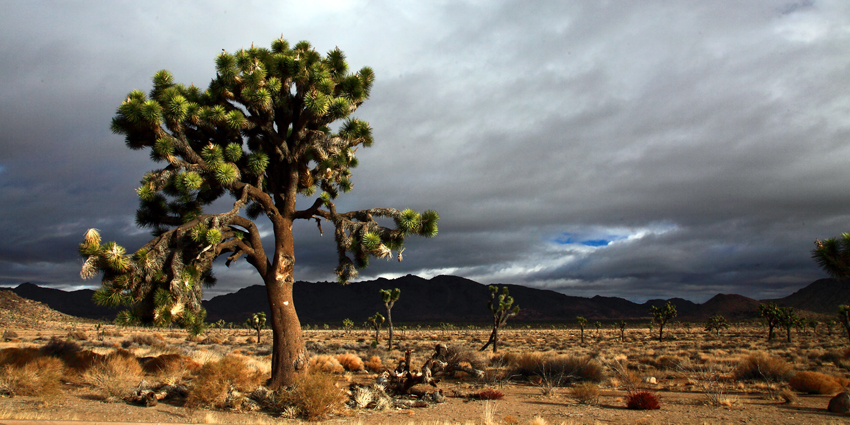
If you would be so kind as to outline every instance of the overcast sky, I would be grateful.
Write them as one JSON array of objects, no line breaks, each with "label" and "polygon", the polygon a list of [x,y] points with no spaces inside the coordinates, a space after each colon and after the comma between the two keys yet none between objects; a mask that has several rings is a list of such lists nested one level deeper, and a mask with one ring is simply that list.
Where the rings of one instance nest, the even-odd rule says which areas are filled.
[{"label": "overcast sky", "polygon": [[[214,75],[214,56],[254,44],[267,47],[281,35],[292,43],[307,39],[323,54],[337,46],[346,53],[351,69],[372,66],[377,76],[370,98],[356,114],[374,128],[375,145],[357,152],[361,165],[353,171],[354,190],[339,199],[340,210],[379,207],[434,209],[441,215],[439,235],[433,239],[409,239],[403,262],[375,260],[360,278],[452,274],[485,283],[515,283],[581,296],[617,296],[635,300],[680,297],[701,303],[717,293],[736,293],[759,299],[785,296],[824,275],[809,257],[814,241],[850,230],[850,4],[846,1],[636,1],[448,2],[281,1],[77,2],[0,1],[0,176],[0,286],[15,286],[24,281],[66,289],[100,283],[80,280],[77,245],[90,226],[134,252],[151,238],[133,225],[141,174],[156,167],[145,152],[131,151],[108,128],[116,109],[132,89],[150,90],[153,73],[168,68],[178,82],[205,87]],[[332,237],[320,237],[313,223],[296,227],[296,280],[333,280],[336,255]],[[244,260],[231,268],[216,267],[219,284],[206,297],[263,282]]]}]

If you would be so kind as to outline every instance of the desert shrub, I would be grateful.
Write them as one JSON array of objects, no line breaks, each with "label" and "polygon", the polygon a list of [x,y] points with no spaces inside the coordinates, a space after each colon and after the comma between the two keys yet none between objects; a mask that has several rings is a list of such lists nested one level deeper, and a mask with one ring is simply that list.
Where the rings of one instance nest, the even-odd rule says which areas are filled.
[{"label": "desert shrub", "polygon": [[842,390],[842,386],[835,377],[823,373],[804,371],[796,373],[789,381],[789,386],[795,391],[812,394],[834,394]]},{"label": "desert shrub", "polygon": [[0,369],[0,389],[12,395],[29,396],[36,396],[46,398],[59,395],[62,391],[62,385],[61,380],[64,366],[61,360],[50,357],[40,356],[20,366],[15,366],[11,364],[7,364]]},{"label": "desert shrub", "polygon": [[168,376],[181,376],[186,372],[196,372],[201,368],[200,364],[189,357],[178,354],[164,354],[148,359],[141,365],[145,373],[153,375]]},{"label": "desert shrub", "polygon": [[75,373],[81,373],[89,369],[102,360],[103,356],[88,350],[84,350],[75,342],[61,339],[54,337],[45,345],[38,349],[42,355],[57,358],[64,362],[66,368]]},{"label": "desert shrub", "polygon": [[8,330],[4,330],[3,335],[2,337],[4,341],[10,341],[10,340],[18,338],[18,334],[14,331],[10,330],[6,329]]},{"label": "desert shrub", "polygon": [[678,366],[682,361],[679,357],[675,356],[660,356],[654,363],[654,367],[659,370],[677,370]]},{"label": "desert shrub", "polygon": [[0,366],[5,365],[10,365],[16,367],[20,367],[34,360],[42,355],[39,350],[31,347],[23,348],[12,347],[0,350]]},{"label": "desert shrub", "polygon": [[355,354],[349,353],[344,353],[336,356],[336,358],[346,371],[350,371],[354,372],[364,370],[364,364],[361,358]]},{"label": "desert shrub", "polygon": [[244,357],[238,356],[228,356],[216,361],[208,362],[201,367],[186,400],[187,407],[223,407],[231,387],[242,392],[247,392],[257,387],[262,380],[262,374],[250,367]]},{"label": "desert shrub", "polygon": [[82,331],[72,330],[74,331],[69,331],[66,337],[66,338],[70,340],[74,340],[85,341],[89,339],[86,333]]},{"label": "desert shrub", "polygon": [[280,392],[280,402],[285,405],[295,406],[300,415],[311,421],[321,419],[343,407],[347,397],[343,391],[335,385],[337,379],[333,376],[323,373],[308,373],[297,375],[291,390]]},{"label": "desert shrub", "polygon": [[374,372],[379,372],[383,369],[381,358],[377,356],[371,356],[368,361],[364,362],[364,365],[367,370]]},{"label": "desert shrub", "polygon": [[319,372],[330,373],[340,373],[344,372],[344,368],[335,357],[328,355],[317,355],[310,358],[308,364],[308,371],[315,373]]},{"label": "desert shrub", "polygon": [[445,354],[443,360],[450,364],[467,363],[473,368],[481,370],[486,367],[486,361],[483,354],[481,352],[462,346],[452,345],[448,346]]},{"label": "desert shrub", "polygon": [[498,400],[504,398],[504,393],[497,389],[493,388],[487,388],[480,391],[474,395],[476,399],[491,400]]},{"label": "desert shrub", "polygon": [[575,399],[578,403],[583,404],[594,405],[598,404],[600,393],[598,385],[591,382],[583,382],[585,383],[580,383],[571,388],[570,393],[573,399]]},{"label": "desert shrub", "polygon": [[787,388],[783,388],[779,395],[780,399],[782,399],[785,404],[795,404],[798,400],[797,394],[793,391]]},{"label": "desert shrub", "polygon": [[130,342],[134,343],[141,346],[154,346],[163,345],[163,341],[159,338],[154,335],[144,334],[135,334],[130,338]]},{"label": "desert shrub", "polygon": [[771,356],[763,352],[757,352],[747,356],[739,362],[732,375],[737,380],[760,380],[772,382],[787,381],[793,373],[792,367],[782,359]]},{"label": "desert shrub", "polygon": [[505,356],[505,359],[513,363],[513,374],[525,376],[538,376],[557,385],[562,385],[569,382],[578,381],[587,381],[600,382],[604,376],[602,365],[596,360],[589,357],[582,357],[567,355],[548,356],[541,353],[522,353],[514,356]]},{"label": "desert shrub", "polygon": [[118,401],[128,394],[141,380],[142,369],[138,362],[135,358],[113,353],[109,355],[103,360],[85,372],[84,377],[85,381],[97,390],[99,398],[106,401],[113,402]]},{"label": "desert shrub", "polygon": [[660,403],[657,397],[653,393],[646,391],[641,391],[628,394],[626,398],[626,402],[627,408],[637,410],[655,410],[660,408]]}]

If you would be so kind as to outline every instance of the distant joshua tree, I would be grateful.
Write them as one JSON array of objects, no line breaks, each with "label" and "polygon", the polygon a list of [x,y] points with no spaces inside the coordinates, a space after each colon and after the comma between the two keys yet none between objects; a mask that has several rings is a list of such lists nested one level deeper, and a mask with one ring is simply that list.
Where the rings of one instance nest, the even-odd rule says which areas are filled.
[{"label": "distant joshua tree", "polygon": [[396,288],[392,290],[386,289],[380,289],[379,292],[380,293],[387,312],[388,331],[389,333],[388,350],[391,350],[393,345],[393,327],[391,315],[391,311],[395,302],[399,299],[400,293],[400,288]]},{"label": "distant joshua tree", "polygon": [[369,326],[375,330],[375,345],[379,344],[379,333],[381,326],[385,319],[381,314],[376,312],[376,314],[372,316],[367,319]]},{"label": "distant joshua tree", "polygon": [[253,314],[246,322],[247,326],[252,329],[255,329],[257,333],[257,344],[259,345],[261,341],[261,331],[264,327],[266,323],[266,316],[264,312],[259,312]]},{"label": "distant joshua tree", "polygon": [[498,288],[491,285],[489,287],[491,298],[488,302],[488,306],[494,316],[493,328],[488,341],[479,351],[483,351],[492,344],[493,352],[497,353],[498,333],[499,328],[505,324],[509,318],[517,315],[519,311],[519,306],[513,306],[514,300],[510,295],[507,287],[502,287],[502,293],[497,296]]},{"label": "distant joshua tree", "polygon": [[576,320],[580,328],[580,343],[584,345],[584,329],[587,324],[587,319],[582,316],[577,316]]},{"label": "distant joshua tree", "polygon": [[721,329],[728,329],[729,325],[726,320],[722,315],[716,315],[711,317],[706,321],[705,330],[707,332],[715,332],[716,336],[719,336]]},{"label": "distant joshua tree", "polygon": [[624,331],[627,325],[628,324],[624,321],[621,321],[617,323],[616,324],[620,331],[620,340],[623,341],[624,341]]},{"label": "distant joshua tree", "polygon": [[345,333],[349,334],[354,327],[354,324],[352,320],[348,318],[347,318],[342,321],[343,328]]},{"label": "distant joshua tree", "polygon": [[768,304],[759,304],[758,311],[759,315],[764,318],[764,321],[768,328],[768,341],[772,340],[775,326],[780,323],[781,309],[774,303],[770,303]]},{"label": "distant joshua tree", "polygon": [[659,341],[663,341],[663,331],[665,324],[677,316],[677,311],[675,306],[668,300],[665,305],[660,308],[653,306],[650,307],[650,313],[653,317],[655,322],[659,327]]}]

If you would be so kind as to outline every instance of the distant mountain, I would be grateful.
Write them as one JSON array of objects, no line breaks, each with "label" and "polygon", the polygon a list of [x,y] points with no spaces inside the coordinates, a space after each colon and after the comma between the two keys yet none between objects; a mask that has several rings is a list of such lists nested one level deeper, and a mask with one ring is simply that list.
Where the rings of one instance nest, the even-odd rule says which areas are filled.
[{"label": "distant mountain", "polygon": [[52,288],[41,287],[31,283],[25,282],[10,290],[22,298],[44,303],[52,309],[72,316],[95,319],[100,319],[105,318],[110,319],[114,318],[119,310],[95,305],[92,301],[93,290],[64,291]]},{"label": "distant mountain", "polygon": [[[489,295],[488,286],[458,276],[438,276],[428,280],[410,275],[395,279],[380,279],[355,283],[344,286],[334,282],[298,282],[294,287],[294,299],[300,320],[304,323],[337,323],[348,317],[358,323],[377,312],[386,312],[377,290],[395,288],[401,289],[401,296],[393,309],[393,322],[485,322],[493,319],[486,305]],[[574,322],[577,315],[592,320],[648,320],[650,306],[661,306],[669,300],[657,299],[638,304],[622,298],[597,296],[591,298],[570,296],[553,291],[508,284],[510,293],[522,310],[512,321],[522,322]],[[679,321],[703,321],[717,313],[731,320],[743,320],[756,318],[759,303],[774,302],[782,306],[791,306],[798,310],[833,315],[839,304],[850,304],[850,282],[841,282],[831,279],[821,279],[784,298],[759,301],[736,294],[719,294],[701,305],[679,298],[669,299],[677,308]],[[24,283],[11,290],[21,297],[40,302],[62,313],[85,318],[113,318],[118,310],[96,306],[91,300],[93,290],[65,291]],[[211,321],[242,322],[254,313],[262,311],[270,314],[265,286],[255,285],[202,302]]]},{"label": "distant mountain", "polygon": [[797,310],[805,310],[821,314],[835,315],[839,305],[846,305],[850,304],[850,280],[844,281],[833,279],[820,279],[784,298],[763,300],[762,303],[773,302],[780,306],[788,306],[793,307]]}]

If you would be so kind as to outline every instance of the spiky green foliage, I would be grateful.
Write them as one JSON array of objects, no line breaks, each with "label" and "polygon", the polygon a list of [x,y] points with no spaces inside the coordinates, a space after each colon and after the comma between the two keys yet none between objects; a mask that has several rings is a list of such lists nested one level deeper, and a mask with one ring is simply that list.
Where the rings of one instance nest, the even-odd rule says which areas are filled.
[{"label": "spiky green foliage", "polygon": [[265,327],[266,323],[266,314],[263,312],[254,313],[254,314],[246,320],[246,326],[257,331],[257,344],[261,344],[261,330]]},{"label": "spiky green foliage", "polygon": [[840,237],[814,241],[816,248],[812,251],[812,256],[820,268],[826,272],[832,277],[842,279],[850,277],[850,233],[844,233]]},{"label": "spiky green foliage", "polygon": [[668,300],[663,307],[650,306],[650,313],[653,318],[654,323],[658,324],[659,330],[659,341],[663,340],[663,330],[665,325],[671,320],[677,316],[677,311],[675,306]]},{"label": "spiky green foliage", "polygon": [[400,288],[396,288],[392,290],[386,289],[380,289],[379,291],[388,314],[387,313],[388,329],[389,336],[388,347],[390,350],[393,346],[393,328],[391,312],[395,302],[399,299],[400,295]]},{"label": "spiky green foliage", "polygon": [[[126,255],[119,247],[83,242],[79,251],[87,260],[81,275],[88,278],[103,272],[104,300],[116,298],[115,291],[132,298],[133,310],[145,323],[167,315],[156,315],[155,293],[160,289],[169,291],[174,302],[184,310],[171,314],[171,321],[200,314],[201,287],[214,282],[210,272],[214,259],[227,254],[226,266],[243,257],[268,281],[291,279],[294,261],[292,228],[294,220],[315,220],[321,232],[323,222],[332,224],[338,256],[336,275],[343,284],[357,277],[357,270],[368,265],[370,257],[402,259],[405,237],[413,235],[431,237],[437,234],[437,213],[378,208],[347,212],[336,211],[335,199],[355,186],[351,170],[358,165],[357,150],[373,145],[373,130],[367,122],[351,116],[369,96],[376,75],[368,66],[353,72],[339,48],[322,55],[306,42],[291,44],[279,38],[268,48],[256,47],[218,54],[214,61],[215,75],[206,89],[176,83],[177,78],[165,70],[155,73],[151,91],[132,90],[117,109],[110,128],[132,149],[148,149],[153,160],[164,163],[163,167],[145,174],[137,191],[140,203],[136,216],[137,225],[150,229],[154,237],[144,248],[144,258]],[[266,253],[258,226],[247,218],[269,220],[274,234],[274,253]],[[207,211],[226,195],[234,198],[230,211]],[[285,324],[272,320],[276,337],[284,337]],[[273,379],[279,382],[278,370],[292,367],[279,364],[273,368]],[[306,206],[299,210],[296,205],[304,199]],[[292,352],[274,359],[295,357]]]}]

